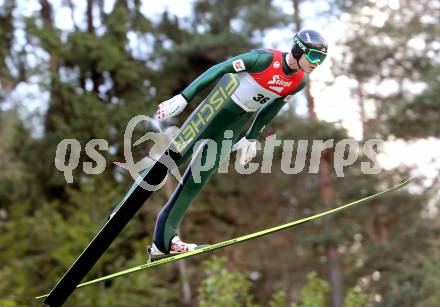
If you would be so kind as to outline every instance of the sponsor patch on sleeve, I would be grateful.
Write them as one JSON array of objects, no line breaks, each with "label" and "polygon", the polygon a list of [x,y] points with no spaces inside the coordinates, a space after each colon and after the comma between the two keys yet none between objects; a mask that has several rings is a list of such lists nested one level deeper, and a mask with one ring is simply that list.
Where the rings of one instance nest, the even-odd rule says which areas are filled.
[{"label": "sponsor patch on sleeve", "polygon": [[283,101],[286,102],[290,103],[294,101],[294,95],[287,95],[284,99]]},{"label": "sponsor patch on sleeve", "polygon": [[242,71],[246,69],[245,65],[242,59],[234,60],[232,64],[235,71],[238,72]]}]

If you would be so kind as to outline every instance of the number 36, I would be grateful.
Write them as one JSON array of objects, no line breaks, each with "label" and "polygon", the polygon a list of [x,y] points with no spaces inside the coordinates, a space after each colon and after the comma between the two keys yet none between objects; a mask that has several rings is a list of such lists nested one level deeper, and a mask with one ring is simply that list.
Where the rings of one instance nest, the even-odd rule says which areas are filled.
[{"label": "number 36", "polygon": [[259,102],[261,103],[259,104],[263,104],[267,102],[270,98],[269,97],[265,97],[263,94],[259,94],[255,97],[253,97],[253,100]]}]

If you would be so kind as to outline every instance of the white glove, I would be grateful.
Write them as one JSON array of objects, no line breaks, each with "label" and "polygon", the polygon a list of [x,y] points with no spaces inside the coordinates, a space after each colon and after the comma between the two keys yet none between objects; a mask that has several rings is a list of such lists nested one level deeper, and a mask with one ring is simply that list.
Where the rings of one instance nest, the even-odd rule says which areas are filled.
[{"label": "white glove", "polygon": [[240,161],[239,159],[240,165],[244,166],[248,163],[256,156],[257,150],[257,144],[256,140],[249,140],[245,137],[243,137],[232,147],[232,151],[240,150],[241,152]]},{"label": "white glove", "polygon": [[180,94],[179,94],[170,99],[163,102],[158,105],[158,108],[156,113],[157,117],[159,120],[163,120],[176,116],[182,112],[188,104],[185,98]]}]

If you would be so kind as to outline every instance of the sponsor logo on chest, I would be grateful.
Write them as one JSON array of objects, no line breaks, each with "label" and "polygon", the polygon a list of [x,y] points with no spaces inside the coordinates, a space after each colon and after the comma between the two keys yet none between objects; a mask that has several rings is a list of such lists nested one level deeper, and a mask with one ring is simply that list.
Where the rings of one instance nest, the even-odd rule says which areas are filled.
[{"label": "sponsor logo on chest", "polygon": [[277,92],[277,93],[281,93],[284,89],[292,85],[292,81],[289,81],[281,78],[280,75],[276,74],[277,75],[273,75],[272,80],[268,81],[267,84],[268,86],[269,84],[269,89],[271,89]]}]

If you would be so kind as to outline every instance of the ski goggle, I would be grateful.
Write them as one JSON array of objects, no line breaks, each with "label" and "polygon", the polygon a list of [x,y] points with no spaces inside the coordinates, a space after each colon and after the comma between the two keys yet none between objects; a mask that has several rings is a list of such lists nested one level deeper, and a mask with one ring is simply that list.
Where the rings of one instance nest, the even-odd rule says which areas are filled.
[{"label": "ski goggle", "polygon": [[327,55],[327,53],[314,49],[308,49],[308,52],[306,53],[305,54],[306,59],[311,63],[313,64],[317,63],[321,64],[325,59]]},{"label": "ski goggle", "polygon": [[316,49],[308,48],[305,45],[299,38],[296,34],[294,38],[294,43],[295,43],[301,48],[304,53],[306,58],[309,62],[313,64],[317,63],[321,64],[323,62],[327,55],[327,53]]}]

